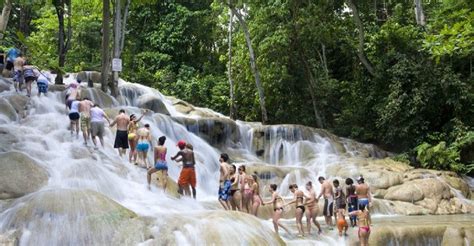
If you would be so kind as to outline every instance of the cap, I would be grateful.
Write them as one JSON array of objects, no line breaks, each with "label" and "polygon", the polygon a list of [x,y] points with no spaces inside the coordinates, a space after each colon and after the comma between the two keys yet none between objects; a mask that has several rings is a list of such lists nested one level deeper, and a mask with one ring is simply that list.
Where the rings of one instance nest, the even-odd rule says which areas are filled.
[{"label": "cap", "polygon": [[184,140],[180,140],[179,142],[178,140],[177,146],[180,148],[185,148],[186,146],[186,142]]}]

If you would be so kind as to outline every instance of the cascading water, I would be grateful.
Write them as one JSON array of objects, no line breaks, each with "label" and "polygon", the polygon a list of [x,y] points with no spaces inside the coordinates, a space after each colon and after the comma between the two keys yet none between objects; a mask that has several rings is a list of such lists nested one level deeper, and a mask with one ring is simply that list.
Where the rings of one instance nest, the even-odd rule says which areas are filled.
[{"label": "cascading water", "polygon": [[[96,89],[83,88],[84,94],[113,114],[123,107],[128,113],[141,114],[141,107],[153,108],[155,112],[147,113],[140,123],[150,123],[153,140],[165,134],[167,138],[169,173],[170,179],[177,180],[181,169],[169,158],[178,151],[176,144],[181,138],[194,146],[197,163],[197,201],[189,198],[175,198],[154,187],[149,191],[146,184],[146,171],[128,163],[128,157],[120,158],[113,148],[114,131],[106,126],[105,147],[97,151],[83,145],[81,135],[77,138],[67,130],[69,122],[63,101],[65,96],[60,92],[51,92],[46,96],[38,97],[34,96],[28,100],[25,112],[8,117],[0,113],[0,133],[6,128],[13,142],[0,141],[0,150],[17,151],[25,154],[48,172],[48,181],[41,189],[0,206],[0,234],[10,234],[19,239],[19,245],[101,245],[134,244],[151,245],[162,244],[197,245],[226,243],[244,245],[265,244],[274,245],[284,243],[274,234],[271,222],[235,212],[224,212],[217,203],[219,168],[218,160],[220,151],[228,151],[233,159],[254,168],[259,168],[263,196],[268,198],[266,187],[271,182],[280,182],[279,192],[288,200],[291,194],[286,187],[293,182],[302,185],[311,180],[319,193],[318,175],[326,176],[331,167],[347,162],[346,172],[354,176],[359,170],[351,163],[358,158],[383,157],[389,155],[376,147],[337,137],[322,130],[299,126],[264,126],[258,123],[234,122],[208,109],[194,108],[199,114],[185,114],[178,111],[172,101],[153,89],[144,86],[121,81],[119,88],[121,96],[117,100]],[[324,235],[298,240],[283,232],[283,238],[288,244],[317,243],[323,245],[346,244],[350,241],[337,237],[334,231]],[[0,93],[1,98],[13,97],[15,92],[11,90]],[[198,115],[214,115],[213,119]],[[283,223],[294,224],[292,219]],[[220,132],[211,131],[220,127]],[[71,83],[72,76],[66,82]]]}]

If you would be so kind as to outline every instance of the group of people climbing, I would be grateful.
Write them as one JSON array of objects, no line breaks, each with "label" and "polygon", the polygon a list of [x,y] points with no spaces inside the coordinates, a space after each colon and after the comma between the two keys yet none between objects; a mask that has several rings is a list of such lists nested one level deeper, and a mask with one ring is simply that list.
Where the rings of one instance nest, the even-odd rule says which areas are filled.
[{"label": "group of people climbing", "polygon": [[[149,124],[145,124],[140,128],[139,123],[148,111],[143,109],[141,117],[137,117],[135,114],[127,115],[124,109],[120,109],[117,115],[112,122],[109,117],[98,105],[94,103],[88,98],[81,98],[80,79],[71,83],[67,86],[65,100],[70,122],[71,137],[75,133],[77,139],[79,136],[79,128],[83,132],[84,144],[86,146],[90,136],[96,149],[98,149],[96,139],[98,137],[103,148],[104,146],[104,134],[105,124],[104,120],[108,122],[109,127],[116,127],[116,134],[114,144],[114,148],[118,149],[119,156],[122,157],[126,155],[127,150],[129,150],[129,162],[147,169],[147,177],[148,187],[150,190],[151,178],[152,174],[159,171],[162,172],[161,185],[166,191],[168,176],[168,166],[166,161],[167,149],[165,146],[166,139],[165,135],[158,138],[156,147],[153,143],[151,131]],[[196,175],[194,167],[196,163],[192,145],[181,140],[177,144],[179,150],[176,155],[170,158],[178,163],[182,161],[182,170],[178,180],[179,189],[178,192],[183,195],[192,196],[196,199]],[[148,162],[148,151],[152,149],[154,154],[153,165]]]},{"label": "group of people climbing", "polygon": [[[354,181],[350,178],[345,179],[345,192],[337,179],[333,180],[332,184],[323,177],[317,178],[321,185],[321,193],[317,196],[311,181],[307,182],[305,186],[306,193],[298,189],[298,184],[293,184],[289,185],[289,190],[293,193],[294,197],[291,201],[285,202],[282,196],[277,192],[277,184],[269,184],[269,191],[271,194],[271,199],[267,201],[263,200],[260,193],[260,186],[257,173],[250,175],[246,173],[246,165],[240,165],[237,170],[235,165],[228,163],[229,157],[226,153],[222,153],[220,157],[220,173],[218,199],[221,205],[227,210],[233,210],[245,212],[257,216],[259,207],[272,204],[273,208],[273,214],[272,218],[275,231],[278,233],[279,226],[290,233],[287,228],[280,223],[280,219],[285,209],[288,205],[294,204],[295,208],[296,225],[300,236],[305,236],[305,231],[302,220],[306,214],[307,233],[311,234],[312,223],[317,227],[319,235],[322,231],[321,226],[316,219],[319,213],[319,208],[318,201],[322,196],[324,200],[323,213],[326,223],[331,231],[336,224],[340,235],[347,235],[347,231],[349,227],[345,216],[349,216],[351,227],[359,226],[358,235],[360,239],[361,245],[367,245],[370,232],[370,226],[371,222],[368,208],[371,203],[370,187],[365,182],[364,178],[361,176],[357,178],[357,185],[354,185]],[[331,218],[334,217],[334,224]]]},{"label": "group of people climbing", "polygon": [[36,81],[38,89],[38,95],[40,96],[42,92],[45,96],[48,91],[48,85],[51,80],[51,74],[46,71],[42,71],[38,68],[29,64],[27,60],[17,48],[12,48],[7,51],[6,55],[1,49],[0,52],[0,67],[4,76],[9,77],[13,77],[14,87],[17,92],[21,92],[24,84],[26,88],[26,96],[30,97],[32,90],[32,83]]}]

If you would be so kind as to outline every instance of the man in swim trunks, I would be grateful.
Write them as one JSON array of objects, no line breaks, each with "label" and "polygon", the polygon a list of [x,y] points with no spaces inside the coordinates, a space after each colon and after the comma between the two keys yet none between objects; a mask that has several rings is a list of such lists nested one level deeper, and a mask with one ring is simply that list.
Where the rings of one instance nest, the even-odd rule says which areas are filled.
[{"label": "man in swim trunks", "polygon": [[358,185],[354,186],[356,187],[356,192],[358,204],[359,207],[364,204],[367,209],[369,208],[369,204],[371,204],[372,200],[370,193],[370,187],[366,184],[364,179],[362,175],[357,178]]},{"label": "man in swim trunks", "polygon": [[323,214],[325,217],[326,224],[331,228],[333,225],[332,221],[333,211],[333,206],[334,198],[333,200],[334,195],[333,188],[330,182],[323,177],[320,176],[318,179],[321,185],[321,192],[319,196],[318,195],[318,199],[322,196],[324,196],[324,205]]},{"label": "man in swim trunks", "polygon": [[147,169],[150,168],[148,161],[147,155],[148,151],[152,145],[152,140],[150,132],[150,125],[145,123],[144,127],[141,128],[137,130],[138,140],[137,148],[138,154],[138,162],[140,163],[141,160],[141,165],[145,165]]},{"label": "man in swim trunks", "polygon": [[[186,148],[186,141],[180,140],[177,145],[180,149],[176,155],[170,158],[171,160],[182,161],[183,163],[183,167],[180,174],[178,181],[179,188],[178,193],[183,195],[183,189],[185,195],[190,196],[191,194],[189,188],[191,185],[193,198],[196,199],[196,188],[195,159],[193,150]],[[176,158],[181,157],[180,160]]]},{"label": "man in swim trunks", "polygon": [[230,167],[228,163],[229,157],[226,153],[222,153],[219,160],[220,162],[220,173],[219,184],[218,199],[221,204],[224,208],[225,210],[229,210],[231,209],[230,202],[230,191],[232,184],[230,180]]},{"label": "man in swim trunks", "polygon": [[81,130],[83,135],[84,141],[84,145],[87,145],[87,141],[90,135],[91,129],[91,121],[90,112],[93,105],[93,103],[86,97],[80,101],[79,106],[80,118]]},{"label": "man in swim trunks", "polygon": [[21,93],[22,89],[22,85],[24,81],[23,74],[23,67],[26,61],[21,55],[15,59],[13,63],[14,65],[14,77],[13,75],[14,86],[17,92],[20,91]]},{"label": "man in swim trunks", "polygon": [[118,114],[114,120],[110,125],[110,127],[112,127],[116,124],[117,124],[117,128],[115,141],[114,144],[114,148],[118,149],[119,155],[121,157],[125,155],[127,151],[125,150],[129,148],[128,141],[128,127],[130,120],[128,114],[127,116],[124,109],[120,109]]}]

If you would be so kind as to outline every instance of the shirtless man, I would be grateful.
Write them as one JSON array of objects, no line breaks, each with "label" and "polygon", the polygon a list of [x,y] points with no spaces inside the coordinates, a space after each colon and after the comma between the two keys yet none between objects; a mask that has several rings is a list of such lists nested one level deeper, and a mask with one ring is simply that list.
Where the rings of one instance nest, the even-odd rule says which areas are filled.
[{"label": "shirtless man", "polygon": [[306,217],[307,224],[308,234],[311,234],[311,221],[315,224],[318,229],[318,233],[321,234],[322,232],[319,222],[317,220],[317,216],[319,212],[318,200],[316,198],[316,193],[313,188],[312,182],[308,181],[306,185],[306,189],[309,193],[309,196],[305,196],[306,198],[305,205],[307,206]]},{"label": "shirtless man", "polygon": [[83,134],[84,141],[84,145],[88,146],[87,145],[87,141],[90,136],[91,128],[91,121],[90,112],[93,105],[93,103],[86,97],[80,101],[79,106],[80,118],[81,130]]},{"label": "shirtless man", "polygon": [[333,226],[332,221],[333,211],[334,195],[333,188],[330,182],[323,177],[320,176],[318,179],[321,185],[321,192],[319,196],[318,195],[318,199],[322,196],[324,196],[324,203],[323,214],[325,217],[326,224],[331,228]]},{"label": "shirtless man", "polygon": [[358,185],[355,186],[358,204],[359,207],[364,204],[367,209],[369,208],[369,204],[371,204],[372,200],[370,193],[370,187],[364,181],[364,180],[363,176],[361,176],[357,178]]},{"label": "shirtless man", "polygon": [[114,121],[110,124],[110,127],[113,127],[117,123],[117,127],[116,136],[114,144],[114,148],[117,148],[119,153],[120,157],[124,156],[126,153],[126,149],[128,149],[129,148],[128,143],[128,126],[130,121],[129,116],[125,114],[125,110],[124,109],[120,109],[119,113],[120,114],[115,117]]},{"label": "shirtless man", "polygon": [[141,165],[145,165],[148,170],[150,167],[147,156],[148,151],[152,145],[152,140],[150,132],[150,125],[145,123],[144,127],[141,128],[137,130],[138,140],[137,148],[138,154],[138,162],[140,163],[141,160]]},{"label": "shirtless man", "polygon": [[[183,195],[183,189],[185,195],[190,196],[191,194],[189,188],[191,185],[193,198],[196,199],[196,183],[195,164],[196,164],[193,150],[186,148],[186,141],[180,140],[177,145],[180,150],[175,156],[171,157],[171,160],[182,161],[183,163],[183,167],[180,174],[178,181],[179,188],[178,193]],[[180,157],[180,159],[176,158]]]},{"label": "shirtless man", "polygon": [[226,153],[222,153],[219,160],[220,162],[220,173],[218,199],[221,204],[224,208],[225,210],[229,210],[231,209],[230,202],[230,189],[232,185],[231,181],[230,180],[230,166],[227,162],[229,158],[229,157]]},{"label": "shirtless man", "polygon": [[23,79],[23,67],[25,63],[25,60],[21,54],[20,56],[15,59],[13,63],[14,65],[14,74],[13,78],[15,90],[18,92],[19,90],[21,93],[22,89]]}]

